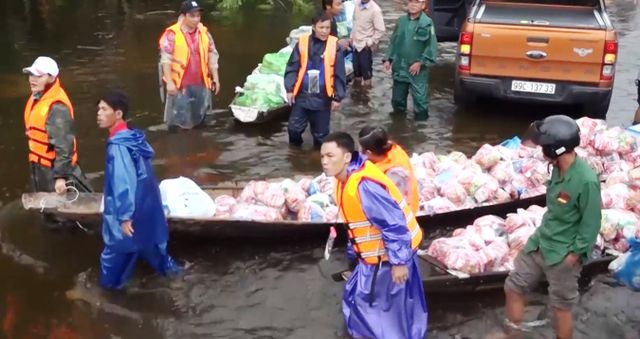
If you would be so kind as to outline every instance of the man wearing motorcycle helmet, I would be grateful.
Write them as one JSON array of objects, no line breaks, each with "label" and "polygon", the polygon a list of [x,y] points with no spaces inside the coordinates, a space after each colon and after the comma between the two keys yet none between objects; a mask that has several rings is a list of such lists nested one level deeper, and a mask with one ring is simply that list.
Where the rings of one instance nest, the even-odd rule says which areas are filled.
[{"label": "man wearing motorcycle helmet", "polygon": [[554,312],[556,338],[572,338],[573,324],[571,311],[579,296],[578,289],[578,280],[582,266],[588,259],[599,232],[601,220],[601,202],[599,178],[591,167],[576,155],[575,149],[580,143],[580,129],[574,120],[564,115],[555,115],[533,123],[528,132],[528,136],[534,144],[541,146],[545,158],[553,167],[551,178],[547,184],[546,202],[548,208],[539,227],[515,260],[514,267],[505,283],[507,325],[515,330],[520,330],[526,301],[525,294],[535,287],[544,275],[549,283],[549,300]]}]

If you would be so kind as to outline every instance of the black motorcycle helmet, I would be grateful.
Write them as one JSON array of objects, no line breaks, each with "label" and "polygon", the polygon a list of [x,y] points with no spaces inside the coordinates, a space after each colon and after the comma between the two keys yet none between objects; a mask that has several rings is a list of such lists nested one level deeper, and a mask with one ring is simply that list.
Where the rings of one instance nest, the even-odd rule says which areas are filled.
[{"label": "black motorcycle helmet", "polygon": [[539,120],[531,124],[529,135],[534,143],[542,147],[543,154],[548,158],[555,160],[561,155],[571,151],[580,145],[580,131],[579,127],[575,121],[569,117],[564,115],[554,115],[548,117],[541,121]]}]

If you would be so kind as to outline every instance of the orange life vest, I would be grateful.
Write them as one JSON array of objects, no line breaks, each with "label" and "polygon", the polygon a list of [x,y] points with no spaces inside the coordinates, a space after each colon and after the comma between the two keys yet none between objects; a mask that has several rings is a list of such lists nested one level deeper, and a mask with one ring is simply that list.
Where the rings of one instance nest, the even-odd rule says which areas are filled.
[{"label": "orange life vest", "polygon": [[[74,118],[74,110],[71,102],[63,88],[61,87],[58,79],[56,79],[52,86],[46,91],[40,99],[36,100],[33,94],[30,96],[24,110],[24,117],[25,129],[28,140],[29,154],[28,158],[30,162],[36,163],[46,167],[53,168],[53,163],[56,157],[56,153],[54,148],[49,142],[49,137],[46,128],[46,124],[51,107],[54,103],[62,103],[68,108],[72,119]],[[72,164],[75,165],[78,159],[76,142],[75,136],[73,142]]]},{"label": "orange life vest", "polygon": [[411,247],[415,251],[421,243],[423,234],[411,209],[406,202],[402,194],[389,178],[377,167],[369,161],[365,161],[362,168],[352,173],[344,184],[338,181],[335,189],[337,201],[341,216],[348,226],[348,235],[355,252],[365,263],[373,265],[377,264],[381,261],[388,261],[381,231],[368,220],[363,210],[358,188],[360,183],[364,179],[371,180],[380,184],[385,188],[404,213],[409,233],[411,234]]},{"label": "orange life vest", "polygon": [[[189,60],[190,49],[185,36],[181,28],[181,21],[166,29],[160,40],[159,44],[162,44],[162,38],[167,32],[171,31],[175,34],[174,49],[171,66],[171,78],[178,89],[180,89]],[[208,65],[209,61],[209,40],[207,28],[203,25],[199,24],[197,29],[198,33],[198,49],[200,57],[200,64],[201,72],[205,86],[209,89],[213,88]]]},{"label": "orange life vest", "polygon": [[411,207],[413,214],[417,214],[419,207],[419,196],[417,180],[414,174],[413,168],[408,155],[402,148],[402,147],[394,143],[392,147],[383,160],[375,163],[376,166],[386,173],[390,169],[394,167],[400,167],[409,172],[409,196],[407,200]]},{"label": "orange life vest", "polygon": [[[326,93],[328,97],[333,97],[334,93],[334,80],[336,56],[338,39],[333,36],[329,36],[326,43],[325,49],[323,54],[324,72]],[[300,36],[298,44],[300,59],[300,67],[292,94],[297,95],[301,89],[305,74],[306,74],[309,60],[309,48],[310,34],[307,34]]]}]

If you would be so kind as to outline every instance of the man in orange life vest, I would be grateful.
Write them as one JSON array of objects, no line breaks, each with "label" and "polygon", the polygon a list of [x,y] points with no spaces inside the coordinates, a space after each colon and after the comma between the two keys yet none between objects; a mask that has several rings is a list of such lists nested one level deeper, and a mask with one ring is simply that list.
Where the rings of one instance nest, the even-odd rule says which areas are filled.
[{"label": "man in orange life vest", "polygon": [[92,188],[83,173],[78,163],[78,154],[74,123],[74,111],[72,103],[60,83],[58,65],[52,58],[40,56],[31,66],[23,69],[23,73],[28,74],[31,94],[25,107],[24,114],[25,131],[28,140],[30,169],[33,189],[37,192],[55,192],[61,195],[67,191],[67,186],[73,186],[81,192],[91,192]]},{"label": "man in orange life vest", "polygon": [[215,47],[214,41],[207,29],[201,22],[201,8],[196,1],[184,1],[181,6],[179,19],[176,23],[165,30],[159,41],[161,70],[167,93],[164,120],[169,127],[178,126],[185,128],[192,128],[203,123],[207,110],[211,108],[211,90],[217,95],[220,89],[220,82],[218,72],[218,63],[219,55]]},{"label": "man in orange life vest", "polygon": [[419,194],[418,185],[409,156],[401,146],[391,141],[385,129],[379,127],[375,128],[370,126],[366,126],[359,131],[359,143],[364,154],[372,162],[389,177],[403,194],[410,206],[415,216],[419,209]]},{"label": "man in orange life vest", "polygon": [[411,209],[396,186],[379,168],[355,151],[355,142],[349,134],[336,131],[325,138],[321,148],[321,161],[324,173],[337,179],[336,198],[341,216],[347,225],[349,240],[358,258],[358,263],[346,284],[342,304],[343,312],[349,335],[355,338],[394,338],[423,339],[427,329],[427,309],[417,257],[417,250],[422,240],[422,232]]},{"label": "man in orange life vest", "polygon": [[344,58],[336,37],[330,36],[331,18],[325,12],[320,12],[312,18],[313,34],[301,36],[291,55],[286,68],[284,81],[287,92],[289,104],[293,106],[288,123],[289,144],[296,146],[301,146],[303,142],[302,135],[309,122],[315,146],[319,148],[324,137],[329,134],[331,112],[339,109],[341,100],[345,97],[346,89],[346,80]]}]

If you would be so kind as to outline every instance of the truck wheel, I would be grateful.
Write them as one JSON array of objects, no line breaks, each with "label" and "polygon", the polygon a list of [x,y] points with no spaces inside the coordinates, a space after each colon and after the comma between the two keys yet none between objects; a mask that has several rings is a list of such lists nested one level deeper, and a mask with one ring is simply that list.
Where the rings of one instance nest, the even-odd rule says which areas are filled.
[{"label": "truck wheel", "polygon": [[456,79],[454,86],[454,92],[453,94],[454,98],[454,102],[458,105],[463,107],[472,105],[476,103],[477,97],[469,91],[465,92],[462,88],[458,79]]},{"label": "truck wheel", "polygon": [[600,102],[589,105],[584,105],[584,115],[591,118],[595,119],[599,119],[606,120],[607,113],[610,105],[612,93],[611,90],[604,99]]}]

